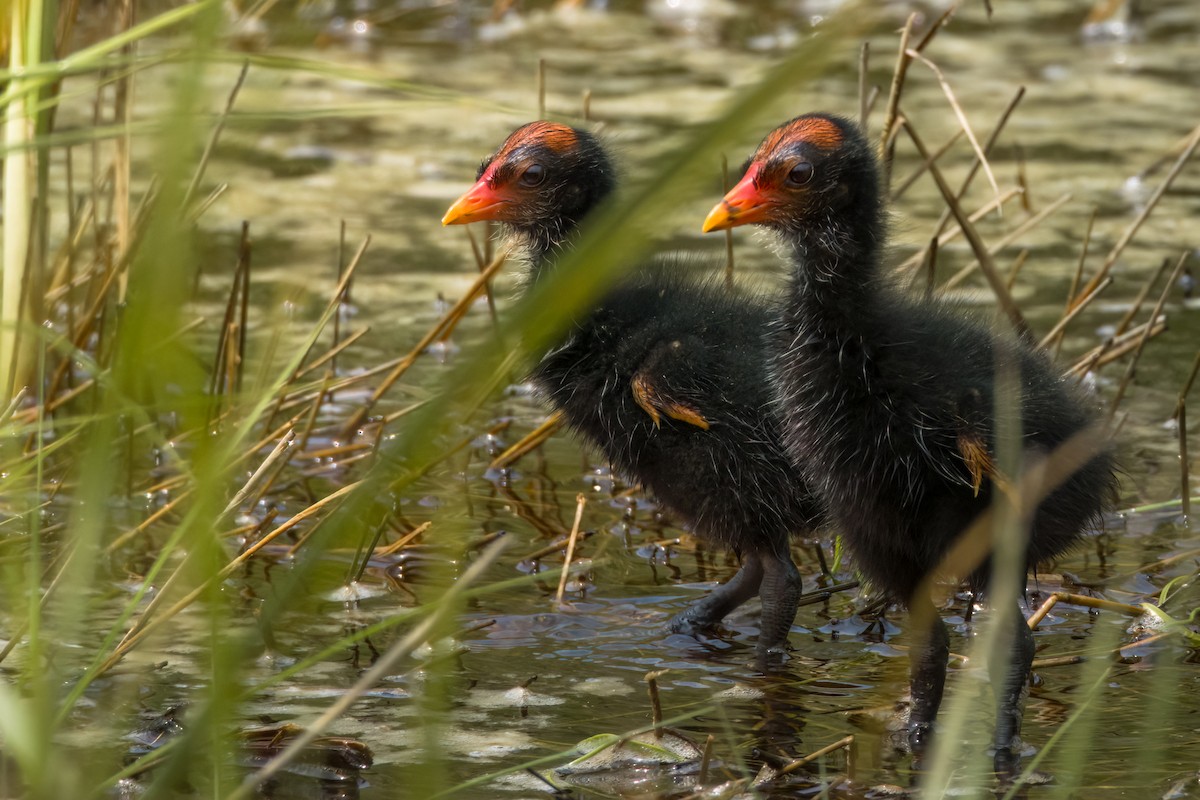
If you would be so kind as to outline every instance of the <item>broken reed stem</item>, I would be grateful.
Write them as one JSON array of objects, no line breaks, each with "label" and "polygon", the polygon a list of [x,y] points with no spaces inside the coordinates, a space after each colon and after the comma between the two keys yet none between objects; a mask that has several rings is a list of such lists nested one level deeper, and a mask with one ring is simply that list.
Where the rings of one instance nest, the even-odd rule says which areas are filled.
[{"label": "broken reed stem", "polygon": [[1186,145],[1162,182],[1156,189],[1140,213],[1133,221],[1110,251],[1098,272],[1090,279],[1087,291],[1105,277],[1112,268],[1116,261],[1174,181],[1200,144],[1200,125],[1196,126],[1188,136]]},{"label": "broken reed stem", "polygon": [[224,107],[218,118],[199,161],[195,172],[188,186],[181,204],[181,210],[187,210],[199,187],[214,149],[227,121],[237,97],[248,73],[249,61],[245,61],[228,96]]},{"label": "broken reed stem", "polygon": [[715,736],[711,733],[707,735],[702,753],[697,776],[697,786],[702,787],[707,783],[711,760],[712,752],[715,740]]},{"label": "broken reed stem", "polygon": [[1200,370],[1200,349],[1194,358],[1190,372],[1182,387],[1177,400],[1177,410],[1180,404],[1184,403]]},{"label": "broken reed stem", "polygon": [[1089,294],[1071,308],[1043,338],[1039,343],[1039,347],[1045,349],[1061,337],[1066,328],[1096,297],[1113,283],[1113,278],[1109,276]]},{"label": "broken reed stem", "polygon": [[[732,289],[734,284],[733,276],[735,267],[732,228],[726,228],[724,232],[725,236],[726,265],[725,270],[725,284],[728,289]],[[723,192],[728,192],[729,188],[729,173],[727,156],[723,153],[722,156],[722,180]]]},{"label": "broken reed stem", "polygon": [[[936,165],[930,161],[929,172],[963,232],[978,260],[980,268],[988,282],[1002,310],[1009,318],[1017,332],[1024,338],[1029,338],[1031,334],[1028,325],[1000,276],[988,250]],[[901,123],[923,159],[929,160],[929,153],[908,119],[902,118]]]},{"label": "broken reed stem", "polygon": [[[1111,424],[1117,409],[1135,373],[1138,362],[1146,344],[1150,338],[1149,327],[1138,341],[1125,373],[1118,387],[1109,409],[1108,420]],[[1178,278],[1189,256],[1189,252],[1185,250],[1178,260],[1176,266],[1166,284],[1150,316],[1151,321],[1157,319],[1162,311],[1171,290]]]},{"label": "broken reed stem", "polygon": [[859,80],[858,84],[859,100],[859,125],[865,138],[869,135],[868,122],[870,108],[869,103],[869,41],[865,41],[861,44],[859,56]]},{"label": "broken reed stem", "polygon": [[976,153],[977,161],[981,166],[993,190],[993,194],[998,196],[1001,192],[984,150],[978,140],[945,75],[935,63],[914,50],[909,52],[910,58],[918,60],[933,72],[941,87],[960,125]]},{"label": "broken reed stem", "polygon": [[505,262],[508,254],[507,250],[502,250],[485,270],[481,272],[464,294],[418,342],[384,379],[374,391],[371,396],[351,417],[343,427],[343,438],[351,438],[356,430],[382,397],[416,361],[423,351],[444,332],[453,328],[482,290],[483,286],[495,275]]},{"label": "broken reed stem", "polygon": [[1055,606],[1060,602],[1069,603],[1095,609],[1109,610],[1132,616],[1141,616],[1144,612],[1143,607],[1062,591],[1051,593],[1037,610],[1027,620],[1028,627],[1032,630],[1036,630],[1038,626]]},{"label": "broken reed stem", "polygon": [[[988,251],[993,256],[1018,239],[1030,230],[1036,227],[1057,211],[1071,199],[1071,193],[1066,193],[1033,216],[1028,218],[1008,234],[996,241]],[[972,262],[961,269],[950,278],[946,282],[942,288],[948,290],[955,288],[967,278],[974,270],[978,262]]]},{"label": "broken reed stem", "polygon": [[908,17],[902,30],[897,58],[894,70],[883,124],[880,135],[880,155],[885,174],[883,185],[890,186],[891,168],[891,160],[889,156],[896,129],[899,103],[906,74],[911,59],[908,54],[908,42],[918,15],[914,11]]},{"label": "broken reed stem", "polygon": [[1122,318],[1115,329],[1114,335],[1119,335],[1125,332],[1128,327],[1136,317],[1150,292],[1163,274],[1170,265],[1170,257],[1162,259],[1157,269],[1147,281],[1143,284],[1130,308]]},{"label": "broken reed stem", "polygon": [[660,696],[656,680],[670,670],[664,669],[647,673],[644,678],[647,684],[649,697],[651,705],[653,730],[656,739],[662,739],[664,732],[662,723],[663,719]]},{"label": "broken reed stem", "polygon": [[849,735],[806,756],[790,761],[778,770],[777,777],[789,774],[814,761],[840,749],[846,749],[848,753],[848,762],[850,759],[849,754],[852,750],[855,739],[854,735]]},{"label": "broken reed stem", "polygon": [[1177,406],[1176,415],[1179,440],[1180,473],[1181,487],[1181,501],[1182,513],[1185,518],[1190,518],[1190,486],[1189,459],[1187,437],[1186,400],[1181,398]]},{"label": "broken reed stem", "polygon": [[[1025,87],[1021,85],[1002,113],[984,145],[983,150],[985,154],[990,154],[1016,108],[1023,98],[1025,93]],[[975,158],[961,184],[956,195],[960,200],[964,197],[980,167],[979,159]],[[942,213],[934,229],[936,235],[941,235],[945,230],[952,215],[949,209],[945,209]],[[920,263],[919,255],[915,263]]]},{"label": "broken reed stem", "polygon": [[537,65],[536,83],[537,91],[537,97],[538,119],[542,120],[546,119],[546,62],[545,58],[539,58]]},{"label": "broken reed stem", "polygon": [[556,594],[556,603],[562,604],[566,586],[582,519],[583,511],[587,501],[586,496],[580,492],[576,499],[577,503],[575,515],[567,545],[567,549]]}]

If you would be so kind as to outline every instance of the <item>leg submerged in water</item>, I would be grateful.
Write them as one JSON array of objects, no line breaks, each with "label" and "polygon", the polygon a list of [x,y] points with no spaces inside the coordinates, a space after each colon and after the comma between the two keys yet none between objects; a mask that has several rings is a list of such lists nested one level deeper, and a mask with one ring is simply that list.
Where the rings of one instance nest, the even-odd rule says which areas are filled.
[{"label": "leg submerged in water", "polygon": [[931,739],[932,729],[943,695],[949,655],[949,637],[947,629],[932,602],[927,598],[912,604],[912,618],[925,624],[924,640],[910,648],[910,683],[911,705],[908,729],[909,742],[914,751],[921,752],[927,748]]},{"label": "leg submerged in water", "polygon": [[1003,775],[1014,773],[1018,759],[1017,748],[1022,719],[1024,702],[1028,691],[1028,680],[1035,651],[1033,634],[1018,607],[1004,625],[1006,629],[998,640],[998,657],[993,657],[989,666],[991,682],[996,696],[996,724],[993,738],[995,771]]},{"label": "leg submerged in water", "polygon": [[742,567],[729,581],[713,590],[707,595],[671,619],[667,626],[668,632],[689,634],[698,632],[713,626],[747,600],[759,593],[763,578],[763,566],[757,554],[747,554]]},{"label": "leg submerged in water", "polygon": [[789,554],[764,553],[759,554],[763,577],[759,593],[762,605],[759,640],[757,646],[757,656],[760,668],[764,668],[772,656],[778,655],[782,656],[786,649],[787,638],[795,619],[802,588],[802,579]]}]

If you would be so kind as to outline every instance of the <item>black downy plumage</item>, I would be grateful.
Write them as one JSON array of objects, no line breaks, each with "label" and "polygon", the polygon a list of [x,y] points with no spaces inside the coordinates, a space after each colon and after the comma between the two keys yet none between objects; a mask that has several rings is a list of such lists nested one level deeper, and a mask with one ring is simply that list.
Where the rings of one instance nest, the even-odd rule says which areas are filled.
[{"label": "black downy plumage", "polygon": [[[671,620],[670,630],[689,633],[712,625],[755,594],[762,598],[762,615],[757,649],[760,665],[784,648],[795,614],[802,580],[790,556],[789,535],[814,527],[818,511],[786,455],[776,419],[770,412],[772,395],[766,372],[765,332],[775,313],[758,299],[684,276],[677,263],[639,269],[608,292],[573,324],[539,362],[531,378],[542,395],[564,414],[568,425],[601,450],[620,474],[639,483],[702,538],[741,553],[744,565],[731,580]],[[501,221],[514,244],[528,259],[531,281],[551,268],[581,222],[616,187],[613,167],[598,139],[585,131],[538,121],[517,129],[481,167],[476,184],[446,212],[444,225],[487,219]]]},{"label": "black downy plumage", "polygon": [[[744,177],[711,212],[704,226],[706,232],[755,222],[774,230],[793,261],[793,274],[772,344],[778,407],[789,452],[845,540],[859,570],[873,583],[929,620],[928,636],[912,653],[910,739],[919,747],[925,742],[942,697],[949,638],[922,584],[939,568],[951,547],[988,507],[1000,478],[994,463],[997,451],[995,402],[999,386],[1013,385],[1025,462],[1035,462],[1079,434],[1086,450],[1095,417],[1088,404],[1043,355],[1021,340],[998,335],[943,303],[912,297],[892,285],[880,267],[886,229],[875,156],[855,124],[834,116],[815,114],[794,119],[767,135],[749,162]],[[1114,461],[1097,434],[1083,464],[1043,499],[1032,514],[1025,550],[1029,567],[1068,551],[1098,519],[1115,492]],[[999,704],[995,742],[997,769],[1010,768],[1034,646],[1031,633],[1019,613],[1009,637],[1013,648],[992,669]],[[990,569],[986,560],[967,576],[976,587],[985,583]],[[996,376],[1012,375],[1010,384]]]}]

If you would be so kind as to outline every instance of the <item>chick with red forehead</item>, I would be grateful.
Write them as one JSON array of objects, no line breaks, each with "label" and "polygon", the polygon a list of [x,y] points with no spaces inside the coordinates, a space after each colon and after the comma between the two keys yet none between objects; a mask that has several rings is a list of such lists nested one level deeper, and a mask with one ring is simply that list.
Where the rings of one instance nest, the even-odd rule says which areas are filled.
[{"label": "chick with red forehead", "polygon": [[[742,554],[742,566],[734,577],[670,621],[669,630],[688,633],[710,628],[745,601],[758,595],[762,605],[756,660],[763,668],[785,649],[801,589],[801,579],[790,553],[790,535],[811,530],[818,521],[817,507],[785,453],[777,418],[772,412],[765,334],[773,315],[762,298],[727,289],[677,259],[639,267],[572,322],[562,339],[546,350],[531,378],[548,404],[562,412],[571,430],[600,450],[620,474],[641,485],[700,538]],[[532,283],[552,269],[589,214],[616,189],[615,169],[599,140],[588,132],[548,122],[535,122],[517,129],[481,166],[476,183],[445,212],[444,225],[483,220],[499,221],[511,243],[525,255]]]},{"label": "chick with red forehead", "polygon": [[[911,607],[926,629],[910,652],[912,700],[908,735],[919,748],[927,739],[942,697],[949,648],[947,631],[930,600],[930,581],[992,501],[993,492],[1020,477],[1000,475],[996,468],[998,395],[1017,417],[1008,421],[1028,462],[1042,462],[1059,448],[1076,448],[1071,472],[1037,487],[1046,494],[1029,512],[1022,541],[1014,543],[1028,568],[1067,552],[1097,523],[1115,491],[1113,457],[1095,430],[1096,415],[1089,403],[1047,358],[1026,341],[1001,335],[942,302],[911,296],[892,283],[882,266],[886,229],[876,155],[855,124],[831,115],[811,114],[795,118],[769,133],[753,154],[739,183],[712,210],[702,226],[706,232],[755,223],[773,230],[790,258],[791,280],[772,334],[772,372],[785,443],[803,481],[818,497],[843,538],[858,570],[892,598]],[[999,656],[991,666],[999,710],[994,738],[997,770],[1009,771],[1015,764],[1024,693],[1035,647],[1032,635],[1019,612],[1012,616]],[[985,538],[964,577],[977,589],[988,583],[990,539]]]}]

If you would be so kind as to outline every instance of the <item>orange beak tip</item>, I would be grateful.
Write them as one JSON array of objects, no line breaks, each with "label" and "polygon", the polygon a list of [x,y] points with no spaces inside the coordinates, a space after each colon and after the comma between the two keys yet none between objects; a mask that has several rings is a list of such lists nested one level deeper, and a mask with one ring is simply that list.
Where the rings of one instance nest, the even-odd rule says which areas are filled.
[{"label": "orange beak tip", "polygon": [[715,206],[709,213],[703,222],[702,229],[702,233],[708,233],[733,227],[732,223],[733,219],[725,203],[722,201]]}]

